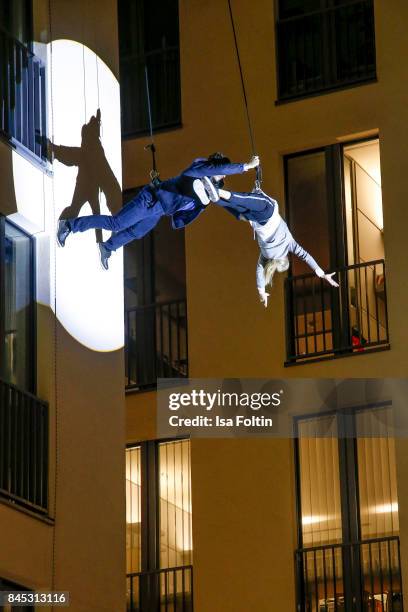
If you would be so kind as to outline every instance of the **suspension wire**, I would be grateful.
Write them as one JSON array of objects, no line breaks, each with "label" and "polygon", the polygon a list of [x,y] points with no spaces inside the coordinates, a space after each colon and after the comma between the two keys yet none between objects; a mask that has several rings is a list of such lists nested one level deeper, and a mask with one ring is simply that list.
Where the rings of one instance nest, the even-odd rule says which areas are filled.
[{"label": "suspension wire", "polygon": [[[253,156],[257,155],[256,150],[254,134],[249,109],[245,83],[241,61],[235,25],[231,3],[231,0],[227,0],[228,4],[230,18],[233,35],[236,54],[240,77],[245,109],[252,151]],[[256,169],[255,190],[261,190],[262,176],[262,169],[260,164]]]},{"label": "suspension wire", "polygon": [[[56,557],[57,543],[57,507],[59,480],[59,457],[60,453],[59,444],[59,409],[58,386],[58,332],[57,309],[57,270],[56,253],[54,250],[53,273],[54,303],[53,356],[54,360],[53,367],[53,374],[55,423],[54,442],[55,440],[54,459],[55,463],[54,470],[54,484],[53,517],[54,521],[52,535],[51,572],[51,590],[56,591],[57,565]],[[53,40],[52,17],[52,0],[48,0],[49,39],[50,49],[50,62],[49,66],[50,76],[50,99],[51,119],[50,123],[51,133],[51,142],[55,143],[54,121],[53,80]],[[55,205],[55,186],[54,181],[55,177],[53,171],[52,178],[52,195],[53,217],[53,228],[57,223]],[[55,161],[52,156],[52,168]],[[54,605],[50,608],[54,611]]]},{"label": "suspension wire", "polygon": [[[102,116],[100,106],[99,78],[98,56],[95,52],[96,70],[97,94],[97,101],[98,103],[97,114],[99,110],[99,114],[100,120],[99,125],[99,139],[102,140],[103,134],[103,129]],[[101,189],[98,185],[98,214],[101,214]],[[107,205],[107,199],[105,195],[105,201]]]},{"label": "suspension wire", "polygon": [[155,158],[156,149],[154,141],[152,120],[151,105],[149,84],[148,73],[147,65],[145,63],[145,81],[146,85],[147,105],[149,124],[150,137],[151,143],[145,146],[145,150],[150,149],[152,156],[152,170],[150,173],[150,177],[153,182],[159,178],[159,175],[156,164],[156,156]]}]

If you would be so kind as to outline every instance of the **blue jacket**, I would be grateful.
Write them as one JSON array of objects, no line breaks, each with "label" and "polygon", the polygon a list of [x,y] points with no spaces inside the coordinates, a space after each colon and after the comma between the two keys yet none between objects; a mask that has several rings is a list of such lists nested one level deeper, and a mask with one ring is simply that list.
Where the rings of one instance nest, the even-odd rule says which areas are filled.
[{"label": "blue jacket", "polygon": [[245,172],[244,164],[233,163],[225,164],[219,164],[215,161],[209,161],[205,158],[199,158],[194,160],[192,164],[179,175],[170,179],[161,182],[157,189],[157,194],[165,214],[172,217],[172,224],[175,229],[183,228],[197,218],[200,213],[206,208],[195,193],[193,187],[194,180],[202,178],[206,176],[228,175],[239,174]]}]

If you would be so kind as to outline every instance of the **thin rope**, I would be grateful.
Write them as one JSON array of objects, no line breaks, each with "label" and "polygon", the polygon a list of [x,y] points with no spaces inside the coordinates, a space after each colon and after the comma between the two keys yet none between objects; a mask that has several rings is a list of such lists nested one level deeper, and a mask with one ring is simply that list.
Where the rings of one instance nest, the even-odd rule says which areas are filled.
[{"label": "thin rope", "polygon": [[[54,485],[54,499],[53,516],[54,520],[52,542],[52,564],[51,587],[52,592],[56,590],[56,535],[57,499],[58,477],[59,441],[59,416],[58,412],[57,365],[58,344],[57,333],[57,283],[56,281],[57,275],[56,253],[54,249],[54,348],[54,399],[55,421],[55,462]],[[51,120],[51,140],[53,144],[55,140],[54,129],[53,85],[53,47],[52,24],[52,15],[51,0],[48,1],[49,16],[50,59],[50,98]],[[52,174],[52,193],[53,215],[53,232],[56,226],[55,192],[54,177],[54,171]],[[51,165],[54,161],[51,156]],[[54,606],[51,607],[53,612]]]},{"label": "thin rope", "polygon": [[[98,57],[96,53],[95,52],[96,66],[97,88],[97,89],[98,109],[100,110],[100,99],[99,80],[99,68]],[[101,131],[100,130],[101,137],[103,134],[103,130],[102,113],[101,116],[101,120],[100,125]]]},{"label": "thin rope", "polygon": [[147,101],[148,115],[149,123],[150,137],[152,144],[153,142],[153,133],[152,120],[151,111],[150,92],[149,87],[148,72],[147,65],[145,65],[145,77],[146,87]]},{"label": "thin rope", "polygon": [[252,154],[256,156],[256,150],[254,136],[249,110],[244,78],[240,56],[236,32],[234,19],[230,0],[227,0],[228,4],[229,11],[233,35],[236,53],[240,76],[241,83],[244,102],[251,144],[252,150]]},{"label": "thin rope", "polygon": [[[95,52],[96,66],[97,91],[98,109],[100,112],[100,102],[99,81],[98,55]],[[101,190],[99,186],[98,187],[98,198],[99,214],[101,214]],[[100,131],[99,135],[101,139],[103,132],[102,113],[101,115],[100,113]]]},{"label": "thin rope", "polygon": [[88,123],[87,122],[87,117],[86,96],[86,76],[85,55],[85,47],[83,44],[83,54],[82,52],[83,58],[83,87],[84,107],[85,113],[84,124]]},{"label": "thin rope", "polygon": [[152,169],[151,176],[152,180],[158,177],[158,174],[156,164],[156,160],[155,156],[156,150],[153,133],[152,115],[151,110],[150,91],[149,86],[148,71],[146,63],[145,65],[145,80],[146,86],[147,106],[149,123],[150,139],[151,140],[150,144],[145,147],[145,149],[150,149],[152,154]]}]

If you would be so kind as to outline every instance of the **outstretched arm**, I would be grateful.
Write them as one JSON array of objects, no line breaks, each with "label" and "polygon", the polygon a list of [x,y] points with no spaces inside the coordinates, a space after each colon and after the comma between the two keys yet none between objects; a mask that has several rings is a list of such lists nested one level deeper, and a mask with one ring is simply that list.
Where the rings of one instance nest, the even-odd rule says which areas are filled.
[{"label": "outstretched arm", "polygon": [[247,163],[242,164],[240,163],[227,163],[229,164],[219,163],[215,160],[208,161],[210,160],[205,159],[194,162],[188,169],[183,172],[184,175],[195,178],[201,178],[207,176],[229,175],[240,174],[258,166],[259,164],[259,157],[255,156]]},{"label": "outstretched arm", "polygon": [[307,263],[308,266],[315,272],[317,276],[324,279],[331,285],[335,287],[339,287],[339,285],[333,278],[335,273],[327,274],[323,271],[311,255],[293,239],[290,249],[295,255]]},{"label": "outstretched arm", "polygon": [[65,165],[69,166],[73,166],[78,165],[80,161],[81,149],[80,147],[73,147],[62,145],[57,145],[51,142],[51,140],[47,140],[47,147],[48,155],[51,162],[54,157],[56,159]]},{"label": "outstretched arm", "polygon": [[256,273],[256,282],[260,299],[266,308],[267,306],[268,298],[270,293],[266,293],[265,288],[265,281],[264,272],[263,259],[262,254],[260,254],[257,262]]}]

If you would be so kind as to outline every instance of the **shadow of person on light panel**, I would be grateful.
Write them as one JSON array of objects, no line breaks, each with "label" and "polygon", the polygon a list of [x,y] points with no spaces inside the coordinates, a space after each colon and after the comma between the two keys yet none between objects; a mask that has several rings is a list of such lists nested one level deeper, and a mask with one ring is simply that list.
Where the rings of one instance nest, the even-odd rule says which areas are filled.
[{"label": "shadow of person on light panel", "polygon": [[[122,195],[121,188],[108,162],[100,139],[101,125],[101,112],[99,108],[88,122],[81,127],[81,147],[74,147],[54,144],[49,141],[49,154],[63,164],[69,166],[78,166],[78,172],[71,204],[62,211],[59,218],[62,219],[78,217],[83,205],[89,203],[93,214],[101,214],[100,205],[100,192],[105,193],[106,203],[110,213],[114,214],[118,212],[122,205]],[[97,242],[102,242],[102,230],[96,228],[95,233]]]}]

